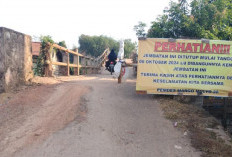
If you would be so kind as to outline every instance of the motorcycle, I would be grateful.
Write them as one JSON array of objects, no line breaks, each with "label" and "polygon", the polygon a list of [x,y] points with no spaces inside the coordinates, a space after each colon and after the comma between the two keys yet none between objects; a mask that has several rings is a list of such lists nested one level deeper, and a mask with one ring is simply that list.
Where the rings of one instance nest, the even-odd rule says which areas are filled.
[{"label": "motorcycle", "polygon": [[114,71],[114,67],[116,63],[112,61],[111,61],[108,67],[107,66],[107,70],[111,73],[111,76]]}]

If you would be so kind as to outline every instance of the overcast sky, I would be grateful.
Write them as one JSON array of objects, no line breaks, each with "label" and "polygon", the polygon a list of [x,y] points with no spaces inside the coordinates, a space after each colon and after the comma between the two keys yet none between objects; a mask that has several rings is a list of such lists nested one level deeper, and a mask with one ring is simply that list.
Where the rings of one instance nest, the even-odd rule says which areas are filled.
[{"label": "overcast sky", "polygon": [[155,20],[157,16],[163,13],[163,9],[168,6],[170,0],[0,0],[0,27],[6,27],[32,36],[51,35],[56,42],[63,40],[65,40],[70,49],[74,45],[78,45],[78,38],[81,34],[92,35],[104,35],[112,37],[118,40],[130,38],[134,41],[136,40],[135,32],[133,30],[133,26],[137,24],[140,21],[144,21],[149,27],[151,22]]}]

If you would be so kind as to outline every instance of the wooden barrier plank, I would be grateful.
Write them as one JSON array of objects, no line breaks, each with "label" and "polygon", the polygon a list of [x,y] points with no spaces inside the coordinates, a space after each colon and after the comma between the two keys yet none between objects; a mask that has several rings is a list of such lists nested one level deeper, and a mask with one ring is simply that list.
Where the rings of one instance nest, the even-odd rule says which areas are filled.
[{"label": "wooden barrier plank", "polygon": [[66,52],[71,53],[75,55],[82,56],[84,57],[82,54],[78,53],[63,47],[56,44],[47,43],[49,44],[49,45],[58,49],[62,50]]},{"label": "wooden barrier plank", "polygon": [[[69,67],[73,67],[86,68],[100,68],[97,66],[89,66],[81,65],[77,66],[76,64],[69,64]],[[68,66],[68,64],[63,62],[52,62],[53,65],[64,66]]]},{"label": "wooden barrier plank", "polygon": [[75,64],[69,64],[69,67],[73,67],[76,68],[79,67]]},{"label": "wooden barrier plank", "polygon": [[61,62],[52,62],[53,65],[63,66],[67,66],[67,63]]},{"label": "wooden barrier plank", "polygon": [[76,64],[69,64],[70,67],[74,67],[85,68],[97,68],[99,67],[91,66],[85,66],[81,65],[77,66]]}]

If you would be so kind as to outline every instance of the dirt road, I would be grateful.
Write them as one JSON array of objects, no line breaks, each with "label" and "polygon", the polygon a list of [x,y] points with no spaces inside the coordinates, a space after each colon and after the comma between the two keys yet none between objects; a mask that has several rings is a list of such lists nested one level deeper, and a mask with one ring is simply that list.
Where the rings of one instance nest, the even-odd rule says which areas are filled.
[{"label": "dirt road", "polygon": [[[42,100],[36,100],[36,96],[34,103],[39,106],[33,105],[34,109],[24,111],[28,114],[18,120],[20,123],[15,129],[9,128],[9,132],[5,132],[5,138],[0,143],[4,148],[1,149],[0,156],[32,157],[181,157],[200,156],[200,153],[195,151],[190,145],[189,140],[176,129],[171,122],[164,118],[160,109],[159,102],[149,95],[139,95],[135,93],[135,80],[131,79],[121,84],[117,84],[117,80],[114,79],[108,74],[84,77],[60,78],[64,82],[59,85],[52,85],[48,87],[38,87],[42,90],[47,89],[42,95]],[[11,125],[16,126],[17,121],[14,121],[15,117],[11,117],[8,122],[16,123]],[[31,91],[26,94],[36,94]],[[6,131],[1,127],[1,132]]]}]

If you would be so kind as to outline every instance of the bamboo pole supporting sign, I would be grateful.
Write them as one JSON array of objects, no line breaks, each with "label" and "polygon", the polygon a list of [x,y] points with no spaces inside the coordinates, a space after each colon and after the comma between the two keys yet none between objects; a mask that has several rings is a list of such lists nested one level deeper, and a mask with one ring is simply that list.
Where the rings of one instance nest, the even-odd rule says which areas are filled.
[{"label": "bamboo pole supporting sign", "polygon": [[122,62],[120,72],[120,74],[118,78],[118,83],[120,84],[122,82],[122,78],[125,73],[126,68],[125,70],[126,65],[125,62]]},{"label": "bamboo pole supporting sign", "polygon": [[122,81],[122,68],[121,66],[120,73],[118,79],[118,80],[119,85]]},{"label": "bamboo pole supporting sign", "polygon": [[75,54],[73,55],[83,56],[83,57],[85,56],[77,52],[75,52],[73,51],[63,47],[56,44],[47,43],[49,44],[49,45],[61,50],[66,51],[64,52]]}]

